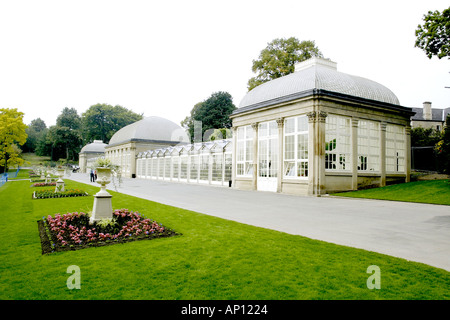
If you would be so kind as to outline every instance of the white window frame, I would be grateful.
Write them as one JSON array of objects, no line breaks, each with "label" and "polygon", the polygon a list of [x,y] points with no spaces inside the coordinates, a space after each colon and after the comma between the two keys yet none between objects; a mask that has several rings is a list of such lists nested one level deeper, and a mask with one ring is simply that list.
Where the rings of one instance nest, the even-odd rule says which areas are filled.
[{"label": "white window frame", "polygon": [[[309,128],[308,119],[306,115],[291,117],[285,119],[284,127],[283,140],[283,179],[299,179],[304,180],[308,179],[309,169],[309,165],[308,156],[309,152],[308,148],[309,144]],[[300,139],[306,140],[306,149],[303,155],[300,149],[299,151],[299,145]],[[293,142],[292,151],[288,149],[287,142],[289,139]],[[291,132],[289,125],[290,120],[293,122],[293,127]],[[299,170],[303,165],[303,173]],[[299,121],[303,122],[300,126]],[[289,151],[290,156],[286,153]]]},{"label": "white window frame", "polygon": [[358,172],[367,173],[379,173],[381,167],[380,156],[381,152],[380,135],[380,123],[375,121],[365,120],[358,120],[358,143],[357,148],[358,152],[357,159],[358,159],[357,166]]},{"label": "white window frame", "polygon": [[254,129],[249,125],[245,126],[239,127],[237,129],[237,136],[236,140],[237,144],[236,149],[236,176],[241,177],[253,177],[253,158],[254,156],[253,151]]},{"label": "white window frame", "polygon": [[400,125],[390,124],[386,124],[386,173],[406,173],[406,138],[405,127]]},{"label": "white window frame", "polygon": [[351,118],[349,117],[337,115],[328,115],[326,119],[325,130],[325,168],[326,172],[351,172],[352,168],[352,145],[351,143],[352,139],[351,135],[352,129],[351,122]]}]

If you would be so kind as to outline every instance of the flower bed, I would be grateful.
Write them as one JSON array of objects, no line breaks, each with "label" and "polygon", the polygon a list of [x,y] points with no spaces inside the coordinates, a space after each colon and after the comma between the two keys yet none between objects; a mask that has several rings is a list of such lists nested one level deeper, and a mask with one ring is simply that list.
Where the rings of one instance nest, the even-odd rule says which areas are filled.
[{"label": "flower bed", "polygon": [[41,190],[33,192],[33,199],[41,199],[54,198],[75,197],[84,196],[88,196],[88,195],[85,191],[78,189],[68,189],[64,191],[60,192],[55,192],[55,189],[44,189],[46,190]]},{"label": "flower bed", "polygon": [[56,182],[44,183],[46,182],[42,182],[38,183],[35,183],[31,186],[34,187],[41,187],[52,186],[56,186]]},{"label": "flower bed", "polygon": [[112,219],[105,219],[91,224],[89,221],[90,217],[84,213],[77,213],[57,214],[53,217],[49,215],[38,221],[43,254],[58,251],[75,250],[93,246],[101,246],[132,241],[157,238],[178,235],[176,232],[163,226],[155,221],[147,218],[136,212],[131,212],[126,209],[114,210]]}]

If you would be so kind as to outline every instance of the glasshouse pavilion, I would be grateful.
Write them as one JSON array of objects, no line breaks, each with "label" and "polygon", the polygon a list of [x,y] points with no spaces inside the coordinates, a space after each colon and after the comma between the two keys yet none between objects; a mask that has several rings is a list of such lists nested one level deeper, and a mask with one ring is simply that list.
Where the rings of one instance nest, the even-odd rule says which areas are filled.
[{"label": "glasshouse pavilion", "polygon": [[410,173],[410,118],[414,114],[410,108],[400,106],[398,99],[389,89],[371,80],[338,72],[335,62],[318,58],[313,58],[296,65],[295,73],[265,83],[250,91],[242,100],[239,107],[232,115],[234,135],[233,179],[235,188],[299,194],[319,195],[329,192],[351,190],[371,185],[382,186],[395,181],[409,181]]},{"label": "glasshouse pavilion", "polygon": [[411,108],[401,106],[395,94],[383,85],[367,79],[339,72],[336,63],[325,59],[313,58],[296,65],[295,73],[265,83],[251,90],[242,100],[239,107],[231,116],[233,138],[206,142],[190,143],[181,127],[163,118],[151,117],[141,120],[118,131],[105,149],[105,157],[122,166],[125,176],[132,177],[213,185],[232,186],[238,189],[267,191],[301,195],[319,195],[331,192],[353,190],[369,186],[383,186],[390,183],[410,180],[410,120],[413,113]]},{"label": "glasshouse pavilion", "polygon": [[81,150],[79,154],[79,162],[80,172],[81,172],[85,173],[88,168],[89,170],[94,160],[101,156],[104,156],[106,144],[101,140],[94,140],[93,142],[84,146]]},{"label": "glasshouse pavilion", "polygon": [[185,144],[189,142],[189,138],[183,129],[173,122],[162,117],[150,116],[124,127],[116,132],[110,140],[108,145],[105,149],[105,158],[110,159],[113,164],[119,165],[122,169],[122,177],[136,177],[136,160],[138,153],[158,148]]}]

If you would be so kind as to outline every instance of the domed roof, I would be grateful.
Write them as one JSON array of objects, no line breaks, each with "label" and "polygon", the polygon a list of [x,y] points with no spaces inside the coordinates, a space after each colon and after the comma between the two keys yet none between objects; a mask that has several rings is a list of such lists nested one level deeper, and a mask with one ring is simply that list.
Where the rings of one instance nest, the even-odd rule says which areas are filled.
[{"label": "domed roof", "polygon": [[189,139],[185,131],[178,125],[171,121],[164,118],[154,116],[150,116],[122,128],[113,135],[109,142],[109,146],[132,141],[141,141],[164,142],[184,142],[188,143]]},{"label": "domed roof", "polygon": [[399,100],[393,92],[384,86],[374,81],[360,77],[351,75],[337,71],[336,63],[331,61],[315,57],[296,65],[296,69],[294,73],[288,75],[262,84],[252,90],[243,98],[237,111],[241,108],[250,109],[261,107],[281,102],[289,101],[299,97],[306,96],[316,90],[336,93],[395,105],[400,105]]},{"label": "domed roof", "polygon": [[95,140],[91,143],[86,145],[81,149],[80,153],[103,153],[105,152],[105,148],[107,145],[101,140]]}]

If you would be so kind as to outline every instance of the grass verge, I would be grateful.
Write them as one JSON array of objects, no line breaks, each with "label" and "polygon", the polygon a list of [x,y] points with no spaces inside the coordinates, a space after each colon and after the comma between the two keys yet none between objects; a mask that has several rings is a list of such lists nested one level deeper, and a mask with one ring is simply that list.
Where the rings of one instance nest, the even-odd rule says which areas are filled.
[{"label": "grass verge", "polygon": [[433,204],[450,205],[450,180],[430,180],[426,181],[420,181],[405,183],[378,188],[332,194],[336,196],[374,199],[383,200],[404,201],[409,202],[426,203]]},{"label": "grass verge", "polygon": [[[114,209],[126,208],[141,213],[182,234],[181,236],[120,244],[42,255],[39,233],[36,221],[49,214],[73,212],[89,212],[93,204],[93,197],[84,197],[32,200],[30,181],[10,181],[0,188],[0,220],[2,231],[0,235],[0,272],[1,280],[0,299],[70,300],[74,299],[155,300],[300,300],[325,299],[450,299],[450,273],[434,267],[368,251],[341,246],[238,223],[156,203],[111,191]],[[367,267],[377,265],[381,271],[381,290],[368,290],[367,285]],[[80,267],[81,289],[71,290],[67,289],[68,267],[73,265]],[[95,194],[100,188],[66,180],[66,188],[83,188],[90,194]]]}]

